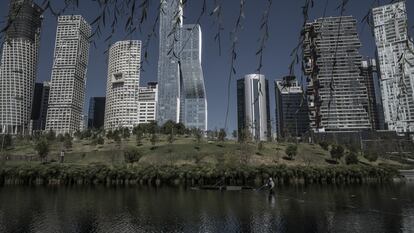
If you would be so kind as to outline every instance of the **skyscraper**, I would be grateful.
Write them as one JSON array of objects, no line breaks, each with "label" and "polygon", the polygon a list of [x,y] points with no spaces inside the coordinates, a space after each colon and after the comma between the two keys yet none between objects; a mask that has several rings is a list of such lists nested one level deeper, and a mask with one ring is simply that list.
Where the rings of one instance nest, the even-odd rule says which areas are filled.
[{"label": "skyscraper", "polygon": [[414,64],[413,43],[409,40],[407,16],[405,1],[400,1],[393,4],[383,6],[375,8],[372,11],[377,51],[377,57],[380,74],[382,99],[385,119],[385,123],[389,130],[393,130],[400,133],[407,132],[414,133]]},{"label": "skyscraper", "polygon": [[140,87],[139,94],[139,124],[144,124],[154,122],[156,121],[156,112],[158,93],[158,84],[155,82],[149,82],[147,87]]},{"label": "skyscraper", "polygon": [[[368,101],[368,112],[370,117],[370,121],[373,129],[378,130],[383,129],[380,123],[380,118],[381,118],[379,110],[379,106],[377,100],[376,85],[378,90],[378,71],[375,59],[369,59],[367,60],[363,60],[360,68],[361,72],[361,76],[363,77],[363,84],[367,87]],[[382,106],[380,109],[382,110]]]},{"label": "skyscraper", "polygon": [[183,20],[183,12],[181,0],[161,0],[159,38],[159,49],[158,72],[158,107],[157,120],[159,124],[163,124],[168,121],[171,120],[175,122],[179,122],[180,118],[180,70],[176,52],[177,40],[180,40],[179,35]]},{"label": "skyscraper", "polygon": [[307,103],[306,101],[306,97],[302,88],[298,83],[295,76],[285,76],[282,81],[275,81],[275,88],[276,110],[276,121],[277,131],[278,137],[296,137],[303,136],[309,129],[309,116]]},{"label": "skyscraper", "polygon": [[35,85],[35,89],[32,110],[32,117],[31,115],[32,123],[32,130],[35,131],[41,131],[45,130],[46,124],[47,113],[49,97],[50,89],[50,82],[45,81],[47,82],[40,83],[36,83]]},{"label": "skyscraper", "polygon": [[372,129],[368,108],[369,103],[368,98],[367,88],[363,79],[360,73],[360,69],[362,58],[359,52],[361,45],[357,32],[356,21],[352,16],[344,16],[342,17],[334,17],[322,18],[311,23],[307,23],[304,29],[305,36],[304,49],[305,73],[308,79],[307,95],[310,115],[311,127],[315,132],[334,131],[355,131]]},{"label": "skyscraper", "polygon": [[179,122],[183,123],[187,128],[196,128],[207,131],[207,101],[202,67],[201,63],[202,47],[202,38],[201,27],[198,25],[183,25],[183,12],[181,0],[161,0],[160,21],[160,35],[158,71],[158,97],[157,118],[158,124],[163,124],[168,121]]},{"label": "skyscraper", "polygon": [[268,81],[266,80],[264,75],[254,74],[250,74],[237,81],[237,100],[238,122],[238,129],[240,133],[246,130],[250,133],[253,140],[258,141],[266,141],[270,139],[271,135],[271,128],[270,117],[269,100]]},{"label": "skyscraper", "polygon": [[105,119],[105,130],[114,130],[120,128],[129,128],[132,130],[133,127],[139,124],[139,91],[140,75],[141,53],[141,41],[133,40],[129,41],[120,41],[111,46],[109,53],[108,72],[106,96]]},{"label": "skyscraper", "polygon": [[72,134],[80,129],[81,122],[84,120],[82,116],[85,98],[85,89],[86,77],[89,53],[89,38],[91,35],[91,26],[84,20],[82,16],[76,15],[68,15],[58,17],[58,22],[53,66],[52,71],[51,86],[48,111],[47,116],[46,130],[52,130],[59,134],[63,134],[67,133]]},{"label": "skyscraper", "polygon": [[19,134],[28,134],[31,115],[31,111],[37,70],[39,43],[43,9],[30,0],[11,0],[9,12],[9,24],[6,30],[0,66],[0,133]]},{"label": "skyscraper", "polygon": [[207,132],[207,100],[204,82],[203,71],[201,63],[202,55],[202,35],[200,25],[184,25],[179,34],[181,39],[179,43],[181,48],[178,52],[180,71],[180,88],[181,92],[180,97],[180,122],[184,124],[188,128],[196,128]]},{"label": "skyscraper", "polygon": [[90,97],[88,116],[88,128],[91,129],[100,129],[104,126],[105,106],[106,101],[106,97],[92,97],[91,99]]}]

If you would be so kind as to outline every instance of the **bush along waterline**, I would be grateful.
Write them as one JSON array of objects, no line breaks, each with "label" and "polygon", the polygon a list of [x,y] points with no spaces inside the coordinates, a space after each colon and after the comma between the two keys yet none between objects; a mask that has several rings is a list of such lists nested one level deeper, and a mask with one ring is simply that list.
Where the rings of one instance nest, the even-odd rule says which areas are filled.
[{"label": "bush along waterline", "polygon": [[262,185],[270,176],[279,184],[350,184],[383,183],[391,182],[395,178],[399,176],[398,170],[390,167],[379,167],[359,165],[349,166],[316,167],[294,166],[260,166],[256,167],[248,166],[214,166],[210,165],[200,166],[191,165],[173,166],[156,166],[152,165],[124,166],[90,165],[86,166],[74,165],[61,165],[57,164],[35,165],[6,165],[0,168],[0,185],[118,185],[140,185],[151,186],[168,185],[192,187],[192,186],[215,185],[219,183],[223,185],[254,186]]}]

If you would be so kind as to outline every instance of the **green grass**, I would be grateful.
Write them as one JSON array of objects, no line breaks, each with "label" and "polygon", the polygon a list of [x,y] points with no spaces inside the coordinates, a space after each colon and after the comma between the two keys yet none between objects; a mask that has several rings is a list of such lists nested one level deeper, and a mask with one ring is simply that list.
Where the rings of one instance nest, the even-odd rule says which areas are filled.
[{"label": "green grass", "polygon": [[[289,143],[264,143],[263,149],[259,151],[254,143],[242,145],[234,141],[218,142],[216,141],[208,142],[204,140],[198,144],[193,138],[187,137],[177,137],[172,144],[168,143],[165,136],[159,138],[159,142],[154,145],[150,143],[149,138],[142,139],[142,145],[137,147],[135,137],[131,136],[129,140],[123,140],[121,144],[117,144],[111,140],[105,140],[105,145],[92,145],[91,140],[74,140],[72,148],[65,153],[65,163],[69,164],[86,165],[98,163],[108,165],[120,165],[125,164],[123,154],[123,150],[130,147],[136,147],[142,157],[139,162],[141,164],[156,165],[182,165],[186,164],[190,165],[211,164],[209,165],[242,163],[254,166],[266,165],[271,166],[276,165],[299,166],[334,166],[326,161],[330,161],[330,153],[322,149],[319,145],[307,144],[298,144],[298,154],[294,160],[287,160],[285,151]],[[40,163],[34,147],[34,142],[30,141],[20,141],[15,143],[14,148],[6,152],[11,159],[5,163],[9,164],[32,163]],[[58,161],[63,144],[59,142],[52,142],[50,148],[48,159]],[[400,163],[382,158],[372,164],[360,155],[359,160],[367,164],[375,165],[382,164],[401,165]],[[339,160],[339,165],[345,165],[345,159]]]}]

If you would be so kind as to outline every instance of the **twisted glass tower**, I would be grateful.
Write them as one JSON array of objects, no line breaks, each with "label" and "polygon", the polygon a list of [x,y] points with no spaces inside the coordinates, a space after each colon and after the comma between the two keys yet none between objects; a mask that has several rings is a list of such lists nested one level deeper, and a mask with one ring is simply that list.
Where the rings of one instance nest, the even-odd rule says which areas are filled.
[{"label": "twisted glass tower", "polygon": [[188,128],[195,128],[207,131],[207,101],[202,68],[201,63],[202,37],[200,25],[184,25],[180,31],[181,45],[178,51],[179,55],[180,75],[180,88],[181,92],[180,97],[180,121]]},{"label": "twisted glass tower", "polygon": [[181,0],[161,0],[159,37],[159,49],[158,72],[158,85],[159,90],[158,95],[158,103],[157,120],[160,125],[170,120],[175,122],[179,122],[180,96],[179,71],[179,66],[175,51],[176,43],[179,39],[179,32],[182,26],[182,15]]},{"label": "twisted glass tower", "polygon": [[207,103],[201,59],[202,52],[202,38],[201,27],[198,25],[183,25],[182,22],[183,13],[181,0],[161,0],[160,23],[160,45],[158,71],[158,99],[157,120],[159,124],[163,124],[168,121],[179,122],[183,123],[188,128],[195,128],[207,131]]}]

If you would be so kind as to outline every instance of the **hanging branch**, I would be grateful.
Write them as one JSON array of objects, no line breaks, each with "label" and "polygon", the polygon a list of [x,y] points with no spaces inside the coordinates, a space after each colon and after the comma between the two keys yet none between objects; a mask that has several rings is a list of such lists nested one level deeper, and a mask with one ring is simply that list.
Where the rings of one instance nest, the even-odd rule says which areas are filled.
[{"label": "hanging branch", "polygon": [[230,99],[231,85],[233,77],[236,73],[235,63],[237,58],[237,53],[236,51],[238,43],[238,35],[241,30],[242,30],[243,26],[243,21],[245,17],[244,15],[245,5],[245,0],[240,0],[239,11],[239,12],[235,25],[231,34],[231,39],[232,43],[231,48],[231,61],[230,70],[228,78],[227,95],[227,108],[225,118],[225,124],[224,129],[227,130],[230,105]]}]

